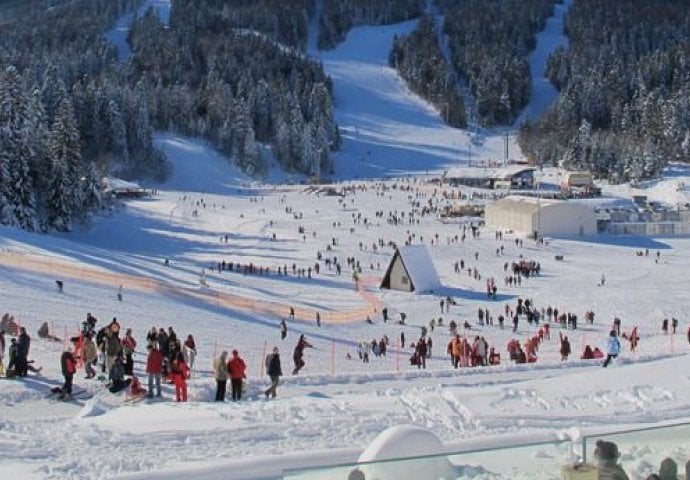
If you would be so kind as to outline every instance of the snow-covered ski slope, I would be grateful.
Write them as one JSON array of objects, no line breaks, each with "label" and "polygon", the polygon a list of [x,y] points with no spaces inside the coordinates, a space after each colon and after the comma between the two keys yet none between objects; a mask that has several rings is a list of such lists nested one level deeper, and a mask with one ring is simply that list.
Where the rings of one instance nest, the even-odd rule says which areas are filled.
[{"label": "snow-covered ski slope", "polygon": [[[357,27],[349,33],[345,42],[330,51],[320,53],[320,59],[334,82],[337,121],[343,132],[343,148],[337,153],[336,178],[374,178],[433,173],[439,174],[444,171],[467,166],[471,158],[503,160],[503,137],[500,132],[488,135],[481,145],[470,145],[468,132],[445,125],[435,110],[426,102],[410,91],[394,69],[388,66],[388,57],[394,35],[408,33],[414,29],[416,20],[405,23],[379,27]],[[519,153],[513,144],[510,155],[519,158]]]},{"label": "snow-covered ski slope", "polygon": [[[251,182],[203,142],[161,134],[156,141],[172,161],[174,176],[151,198],[132,201],[70,234],[46,236],[0,228],[0,312],[13,312],[33,337],[44,320],[62,337],[74,334],[88,311],[98,317],[100,327],[114,317],[139,340],[134,371],[143,378],[145,332],[153,326],[173,326],[181,337],[193,332],[199,352],[189,389],[190,403],[177,405],[171,385],[164,386],[164,400],[129,405],[79,372],[74,383],[96,395],[82,404],[47,401],[44,393],[61,382],[59,359],[64,343],[34,339],[30,355],[44,370],[21,381],[0,379],[0,473],[13,479],[167,478],[278,480],[284,468],[354,461],[364,447],[386,427],[409,423],[433,430],[451,449],[566,436],[578,429],[590,431],[689,419],[690,385],[688,374],[687,266],[690,261],[690,239],[627,238],[557,239],[542,247],[527,240],[519,248],[510,236],[498,243],[490,231],[458,245],[447,241],[462,233],[460,225],[425,216],[417,224],[385,222],[389,211],[409,212],[412,202],[442,201],[432,196],[435,187],[414,179],[388,179],[385,192],[368,181],[365,189],[342,197],[317,193],[310,187]],[[339,121],[347,132],[337,168],[342,178],[386,178],[464,165],[464,133],[445,127],[423,101],[410,93],[384,60],[393,34],[414,27],[408,23],[396,26],[356,28],[341,47],[323,54],[324,65],[334,80]],[[478,308],[487,308],[495,319],[507,304],[515,306],[518,297],[578,314],[579,330],[568,332],[574,352],[566,363],[560,361],[557,325],[539,350],[537,364],[515,365],[508,361],[504,346],[512,337],[523,341],[537,331],[522,321],[516,333],[476,323]],[[445,289],[438,295],[413,295],[375,289],[392,253],[391,248],[371,249],[379,239],[401,243],[414,233],[414,244],[440,240],[429,249]],[[445,353],[449,320],[471,323],[467,336],[483,335],[502,355],[501,366],[453,370]],[[247,399],[237,404],[214,404],[213,356],[236,347],[248,363]],[[583,344],[602,347],[613,317],[621,317],[623,332],[638,324],[642,338],[637,352],[632,353],[625,342],[622,356],[606,370],[598,362],[578,360]],[[318,251],[330,258],[356,257],[362,263],[365,289],[355,290],[347,267],[340,276],[325,266],[311,279],[293,276],[292,265],[305,269],[315,264]],[[442,315],[446,326],[432,331],[433,354],[424,371],[409,366],[410,342],[419,338],[420,328]],[[285,373],[275,400],[265,401],[261,390],[269,385],[263,371],[263,355],[278,345]],[[542,275],[511,287],[503,285],[503,264],[521,259],[541,261]],[[661,459],[642,448],[625,452],[624,465],[634,480],[644,478]],[[650,187],[657,197],[683,199],[689,172],[674,170],[672,176]],[[389,354],[365,364],[357,359],[356,343],[389,336]],[[270,267],[271,276],[210,272],[207,267],[221,260]],[[292,351],[300,332],[316,347],[306,351],[304,371],[292,377]],[[482,275],[482,280],[454,272],[453,262],[462,259]],[[673,316],[681,319],[677,335],[660,333],[661,319]],[[294,305],[297,319],[288,321],[288,339],[280,341],[278,323]],[[486,277],[496,277],[500,299],[489,302],[484,294]],[[486,139],[486,158],[501,158],[502,140]],[[395,321],[405,311],[408,325],[382,322],[380,309],[384,304]],[[438,300],[452,294],[459,304],[441,315]],[[584,325],[584,311],[596,311],[595,325]],[[553,470],[547,478],[555,478],[564,459],[553,457]],[[542,478],[515,471],[510,479],[538,480]],[[681,444],[673,454],[687,459],[690,448]],[[608,193],[626,198],[633,190],[620,188]],[[277,266],[287,266],[289,277],[274,275]],[[54,280],[64,280],[64,293],[57,292]],[[124,287],[123,302],[116,299],[118,284]],[[315,325],[314,312],[321,312],[322,327]],[[492,479],[490,463],[480,470]],[[406,348],[400,348],[400,333],[405,332]],[[198,284],[203,267],[207,286]],[[361,214],[369,226],[352,220]],[[371,312],[372,324],[364,322],[365,312]],[[607,286],[597,287],[602,272]],[[649,247],[650,256],[635,255]]]},{"label": "snow-covered ski slope", "polygon": [[555,100],[558,96],[558,92],[545,76],[548,58],[551,53],[559,47],[568,47],[568,39],[564,32],[565,16],[572,4],[572,0],[562,0],[564,1],[555,5],[554,15],[547,20],[545,27],[537,36],[537,45],[535,49],[530,55],[530,72],[532,80],[532,85],[529,103],[515,122],[515,126],[519,127],[523,122],[537,120]]},{"label": "snow-covered ski slope", "polygon": [[[106,218],[97,218],[88,229],[55,238],[2,229],[0,264],[3,308],[17,315],[33,336],[42,321],[49,321],[59,336],[72,334],[89,311],[104,325],[115,315],[125,328],[132,327],[141,345],[150,326],[173,326],[180,335],[194,334],[200,351],[190,386],[190,404],[180,405],[170,401],[173,391],[165,386],[166,401],[128,405],[79,374],[76,384],[96,393],[84,406],[45,401],[43,392],[60,382],[59,357],[63,344],[34,339],[31,355],[45,370],[24,381],[1,380],[0,441],[5,452],[0,468],[21,478],[105,478],[142,472],[138,477],[193,478],[278,479],[283,468],[354,460],[360,450],[387,426],[409,423],[432,429],[450,446],[477,439],[520,435],[523,440],[555,436],[573,427],[589,430],[687,418],[690,384],[683,372],[688,357],[685,280],[690,247],[688,239],[635,241],[634,247],[597,242],[556,240],[540,248],[526,241],[522,249],[507,239],[503,257],[494,253],[499,244],[489,231],[463,245],[446,245],[446,239],[460,232],[459,226],[423,216],[419,225],[391,225],[375,217],[375,210],[408,210],[410,192],[397,189],[378,196],[373,189],[344,198],[313,195],[303,187],[265,187],[249,183],[228,165],[224,166],[200,142],[164,137],[175,169],[194,158],[197,167],[186,174],[192,188],[201,176],[213,175],[218,189],[203,195],[174,177],[153,199],[132,201]],[[355,256],[364,263],[364,278],[380,277],[392,250],[373,253],[369,245],[379,238],[401,242],[409,230],[427,240],[438,233],[441,244],[429,248],[445,288],[460,303],[443,316],[446,324],[452,319],[473,324],[468,336],[482,335],[502,353],[502,366],[453,370],[444,351],[449,338],[447,326],[433,331],[433,355],[424,371],[409,366],[410,347],[398,348],[401,331],[409,343],[419,337],[419,327],[440,316],[438,296],[371,291],[397,320],[399,311],[407,312],[407,326],[382,322],[380,313],[372,314],[373,326],[354,315],[351,322],[332,322],[329,314],[366,307],[369,301],[353,288],[348,273],[340,277],[326,268],[312,279],[205,272],[208,288],[197,285],[201,268],[219,259],[267,265],[310,266],[334,236],[338,244],[328,255]],[[537,365],[515,366],[506,360],[505,343],[513,337],[523,340],[537,331],[522,322],[517,333],[476,324],[476,309],[487,307],[494,316],[519,296],[577,313],[581,320],[586,309],[596,310],[595,324],[569,333],[574,352],[568,362],[560,362],[556,326],[551,340],[541,345]],[[237,347],[249,365],[248,399],[238,404],[213,405],[212,356]],[[583,344],[602,345],[614,314],[622,318],[624,332],[638,324],[643,338],[637,353],[625,352],[613,367],[603,370],[597,362],[577,360]],[[285,374],[277,399],[266,403],[260,390],[268,385],[261,366],[265,350],[279,346]],[[542,262],[543,274],[516,287],[503,287],[503,263],[521,257]],[[499,281],[499,301],[486,301],[483,282],[453,271],[453,261],[460,259]],[[357,360],[355,343],[384,335],[392,339],[388,355],[365,364]],[[306,350],[307,367],[297,376],[290,376],[292,347],[302,331],[316,348]],[[292,304],[306,317],[288,323],[288,339],[279,340],[278,323]],[[672,315],[682,319],[678,335],[662,335],[659,329],[661,318]],[[283,306],[282,316],[264,312],[264,301]],[[369,228],[351,223],[353,212],[373,221]],[[628,462],[644,471],[646,457],[633,455]],[[134,371],[143,376],[144,354],[138,353]],[[308,314],[317,309],[323,314],[320,328]],[[650,257],[636,257],[635,249],[651,247]],[[66,281],[62,295],[53,285],[56,277]],[[116,300],[118,282],[124,285],[124,301]],[[431,195],[432,187],[419,184],[419,195]],[[607,286],[597,287],[600,273],[606,272]],[[192,215],[202,197],[207,207]],[[224,302],[225,295],[234,295],[238,303]],[[656,248],[661,251],[661,262],[654,262]],[[229,243],[219,241],[227,232]]]}]

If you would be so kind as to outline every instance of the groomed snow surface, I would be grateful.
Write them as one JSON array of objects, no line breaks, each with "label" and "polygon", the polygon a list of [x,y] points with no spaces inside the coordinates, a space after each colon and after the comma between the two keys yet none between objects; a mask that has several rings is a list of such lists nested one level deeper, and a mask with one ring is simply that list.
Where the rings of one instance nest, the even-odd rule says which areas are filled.
[{"label": "groomed snow surface", "polygon": [[[79,374],[76,384],[97,394],[84,404],[56,403],[43,399],[47,388],[61,383],[58,359],[64,344],[34,339],[30,356],[44,368],[40,376],[0,383],[0,442],[5,453],[0,466],[23,478],[105,478],[127,473],[159,471],[168,479],[193,470],[198,478],[279,478],[282,468],[356,460],[359,451],[386,427],[409,423],[429,429],[448,445],[489,437],[521,434],[527,439],[552,435],[575,426],[587,430],[686,418],[690,404],[690,383],[685,371],[688,347],[685,336],[686,272],[690,250],[688,239],[630,239],[554,240],[546,246],[495,241],[491,231],[460,245],[447,243],[462,227],[421,216],[419,225],[392,225],[376,217],[374,211],[409,211],[409,196],[432,200],[433,186],[411,182],[412,192],[391,188],[380,194],[372,187],[346,197],[318,195],[306,187],[249,185],[228,164],[224,170],[199,142],[161,136],[176,170],[191,160],[188,149],[195,145],[196,175],[212,177],[219,187],[212,195],[161,186],[155,198],[133,201],[82,231],[60,236],[42,236],[2,229],[2,309],[14,313],[33,336],[42,321],[48,321],[59,336],[74,334],[88,311],[99,317],[99,326],[116,316],[124,328],[132,327],[141,346],[150,326],[173,326],[180,335],[195,334],[199,350],[188,404],[175,404],[171,387],[165,386],[165,401],[128,405]],[[410,347],[398,348],[400,333],[404,330],[408,343],[419,336],[419,327],[440,316],[438,296],[354,289],[350,276],[325,268],[312,279],[205,272],[208,287],[199,285],[200,270],[221,259],[271,267],[285,264],[305,268],[314,264],[317,251],[342,259],[353,255],[364,264],[364,280],[375,286],[393,252],[389,247],[374,253],[370,245],[378,240],[404,242],[410,232],[427,245],[437,233],[441,242],[429,248],[446,293],[459,301],[443,319],[472,323],[468,336],[482,335],[502,353],[503,363],[497,367],[452,370],[444,348],[450,337],[446,326],[433,331],[433,357],[423,371],[409,366]],[[575,313],[582,319],[587,309],[596,311],[595,324],[569,333],[575,353],[566,363],[559,360],[557,332],[540,348],[538,364],[516,366],[506,361],[505,345],[513,333],[476,323],[477,308],[488,308],[493,316],[520,297]],[[248,399],[238,404],[214,404],[211,365],[213,355],[237,347],[249,364]],[[642,339],[636,355],[626,349],[613,367],[603,370],[597,362],[577,360],[583,344],[602,345],[614,315],[622,318],[624,332],[639,324]],[[265,401],[260,390],[268,385],[261,366],[264,353],[275,345],[280,347],[285,375],[276,400]],[[503,264],[521,257],[542,262],[542,275],[510,288],[503,286]],[[365,364],[357,360],[355,343],[385,335],[392,339],[388,355]],[[499,301],[486,301],[483,281],[454,273],[453,262],[460,259],[499,282]],[[291,351],[300,332],[316,347],[307,350],[305,370],[291,377]],[[361,313],[375,307],[375,299],[388,307],[393,320],[406,311],[408,326],[382,322],[380,314],[372,314],[373,325],[366,324]],[[678,335],[660,334],[660,319],[672,316],[682,320]],[[289,335],[280,341],[278,323],[293,305],[302,319],[288,321]],[[515,337],[524,340],[537,330],[522,323]],[[135,370],[142,376],[144,354],[137,354]],[[361,214],[372,225],[354,224],[351,216]],[[651,248],[650,257],[637,257],[636,249]],[[320,310],[323,324],[318,328],[311,313]],[[64,278],[64,293],[56,290],[54,279]],[[125,287],[122,303],[115,295],[120,282]],[[596,286],[603,271],[608,284]],[[503,243],[504,256],[494,252]],[[333,237],[337,245],[327,252]]]},{"label": "groomed snow surface", "polygon": [[[690,403],[687,330],[687,266],[690,262],[690,239],[618,238],[556,239],[539,246],[527,239],[518,247],[510,234],[500,243],[489,230],[462,243],[452,242],[463,226],[417,215],[418,223],[406,223],[412,202],[443,202],[417,174],[451,168],[464,156],[465,133],[442,126],[435,112],[410,92],[384,61],[393,35],[413,28],[413,22],[390,27],[355,29],[341,47],[323,54],[324,66],[334,78],[338,120],[347,131],[336,169],[340,177],[386,178],[385,183],[365,182],[366,187],[341,198],[303,186],[258,184],[248,180],[202,142],[161,134],[156,140],[172,161],[174,176],[150,198],[131,200],[80,230],[64,235],[37,235],[0,228],[0,310],[13,313],[33,337],[30,356],[44,370],[23,380],[0,380],[0,470],[3,478],[280,479],[284,469],[357,461],[366,446],[388,427],[409,425],[431,431],[448,451],[575,436],[585,432],[687,420]],[[95,314],[101,327],[116,316],[124,329],[132,328],[139,343],[134,372],[143,378],[145,334],[152,326],[173,327],[181,337],[194,334],[199,352],[190,383],[188,403],[174,403],[172,387],[164,385],[164,399],[130,404],[79,372],[74,387],[94,393],[91,399],[63,404],[45,399],[46,391],[61,383],[59,358],[65,344],[36,339],[36,330],[44,320],[63,338],[76,333],[87,312]],[[495,319],[507,303],[514,307],[518,297],[578,314],[579,330],[566,332],[575,351],[567,362],[560,361],[557,325],[540,348],[537,364],[515,365],[508,361],[505,346],[512,337],[524,341],[537,331],[523,321],[516,333],[476,323],[478,308],[487,308]],[[402,244],[413,234],[412,244],[427,244],[444,288],[440,295],[419,295],[377,290],[393,249],[371,247],[380,240]],[[452,471],[458,478],[511,479],[554,479],[570,453],[546,448],[535,454],[515,454],[495,466],[496,455]],[[501,366],[453,369],[446,354],[449,321],[472,324],[467,336],[483,335],[501,354]],[[213,404],[215,384],[211,367],[214,356],[237,347],[249,366],[246,399],[237,403]],[[624,353],[606,370],[597,361],[578,360],[584,344],[602,347],[614,316],[621,317],[623,332],[638,324],[642,340],[634,355],[624,341]],[[406,427],[385,435],[400,442],[400,449],[374,443],[363,460],[427,451],[415,447],[423,433]],[[445,326],[432,331],[433,353],[424,370],[409,366],[410,343],[419,337],[420,327],[443,315]],[[264,400],[263,357],[274,345],[280,348],[284,374],[275,400]],[[516,286],[505,286],[503,264],[521,259],[540,261],[543,273]],[[649,448],[625,451],[624,464],[633,479],[644,478],[660,460]],[[388,356],[363,363],[357,359],[356,343],[389,336]],[[270,276],[208,271],[220,260],[271,268]],[[344,265],[342,276],[324,265],[311,279],[294,275],[291,267],[305,270],[315,264],[318,251]],[[305,352],[306,368],[292,376],[292,351],[300,332],[316,347]],[[687,172],[675,172],[650,190],[663,197],[667,186],[688,182]],[[354,287],[345,258],[355,256],[364,269],[359,290]],[[660,334],[661,319],[674,316],[681,320],[677,335]],[[288,319],[288,337],[280,341],[278,322],[295,306],[297,319]],[[483,158],[500,158],[500,140],[484,142]],[[482,280],[453,272],[455,260],[479,271]],[[495,276],[499,299],[486,299],[485,280]],[[438,301],[450,294],[459,302],[441,315]],[[553,466],[537,475],[526,467],[537,460]],[[394,225],[386,221],[389,212],[406,212],[405,221]],[[623,188],[607,191],[613,202],[631,193]],[[689,458],[687,444],[673,450],[678,461]],[[584,311],[596,311],[595,325],[584,325]],[[387,305],[392,321],[383,324],[380,312]],[[286,265],[289,276],[275,276],[276,267]],[[407,314],[406,326],[396,324],[400,311]],[[54,280],[64,280],[64,293],[57,292]],[[410,470],[395,479],[419,478]],[[123,301],[116,299],[118,285],[124,285]],[[406,334],[406,347],[400,347],[400,332]],[[607,285],[597,286],[603,272]],[[635,255],[648,247],[650,256]]]}]

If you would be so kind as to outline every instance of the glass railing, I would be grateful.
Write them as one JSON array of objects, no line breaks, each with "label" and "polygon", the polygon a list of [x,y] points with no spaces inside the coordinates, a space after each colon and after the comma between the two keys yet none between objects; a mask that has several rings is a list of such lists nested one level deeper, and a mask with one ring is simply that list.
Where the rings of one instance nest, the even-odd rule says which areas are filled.
[{"label": "glass railing", "polygon": [[560,479],[560,468],[573,460],[571,442],[559,442],[530,444],[506,448],[499,448],[460,452],[438,455],[413,457],[355,464],[344,464],[327,467],[285,471],[283,480],[466,480],[556,480]]},{"label": "glass railing", "polygon": [[651,473],[659,473],[661,462],[666,458],[672,459],[677,466],[679,479],[684,479],[686,474],[686,464],[690,459],[690,423],[666,425],[620,431],[610,433],[584,436],[583,441],[583,451],[584,459],[589,462],[594,462],[594,451],[598,440],[610,441],[616,444],[620,453],[619,463],[626,472],[631,480],[646,480]]},{"label": "glass railing", "polygon": [[[678,480],[685,480],[686,464],[690,459],[690,422],[584,436],[581,441],[555,441],[441,454],[361,463],[343,464],[323,467],[284,471],[283,480],[539,480],[558,480],[569,476],[561,471],[578,462],[596,463],[594,452],[598,439],[615,443],[621,455],[618,461],[631,480],[646,480],[650,474],[659,472],[661,462],[666,458],[672,459],[678,467]],[[595,472],[591,475],[568,477],[573,478],[597,478]]]}]

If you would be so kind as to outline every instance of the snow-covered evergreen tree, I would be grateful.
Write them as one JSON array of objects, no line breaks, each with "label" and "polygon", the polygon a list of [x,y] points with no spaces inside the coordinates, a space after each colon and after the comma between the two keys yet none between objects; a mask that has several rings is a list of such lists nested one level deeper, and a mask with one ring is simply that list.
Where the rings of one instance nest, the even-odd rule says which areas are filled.
[{"label": "snow-covered evergreen tree", "polygon": [[126,129],[119,106],[114,100],[110,100],[108,104],[107,111],[109,126],[109,137],[111,144],[110,148],[117,160],[125,167],[129,165],[129,149],[127,141]]},{"label": "snow-covered evergreen tree", "polygon": [[22,78],[14,66],[10,66],[3,73],[0,83],[0,157],[4,157],[0,162],[6,165],[8,176],[5,180],[4,198],[8,202],[10,210],[3,209],[3,223],[19,225],[23,228],[31,230],[35,229],[36,223],[35,200],[33,184],[29,166],[33,158],[31,135],[32,135],[29,111],[31,101],[25,90]]},{"label": "snow-covered evergreen tree", "polygon": [[71,103],[68,99],[63,99],[58,106],[49,137],[49,154],[53,167],[53,178],[51,182],[52,187],[48,196],[49,225],[59,229],[69,229],[71,216],[82,214],[84,208],[83,201],[85,197],[84,188],[84,179],[85,171],[82,164],[80,141],[75,118]]}]

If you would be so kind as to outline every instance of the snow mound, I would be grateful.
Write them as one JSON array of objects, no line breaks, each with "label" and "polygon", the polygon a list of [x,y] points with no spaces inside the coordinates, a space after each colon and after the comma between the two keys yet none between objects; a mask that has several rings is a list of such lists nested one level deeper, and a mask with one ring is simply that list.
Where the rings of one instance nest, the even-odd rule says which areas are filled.
[{"label": "snow mound", "polygon": [[96,398],[90,398],[85,404],[82,408],[77,415],[77,418],[84,418],[100,416],[106,413],[112,409]]},{"label": "snow mound", "polygon": [[[446,456],[437,456],[445,451],[445,446],[437,436],[430,431],[420,427],[409,425],[400,425],[389,428],[380,433],[362,453],[359,458],[358,463],[382,462],[378,464],[362,465],[360,468],[366,479],[373,478],[381,480],[397,480],[401,478],[414,478],[445,479],[456,478],[455,468],[450,462]],[[391,460],[412,457],[430,456],[424,459],[416,458],[414,462],[410,461],[385,462]]]}]

